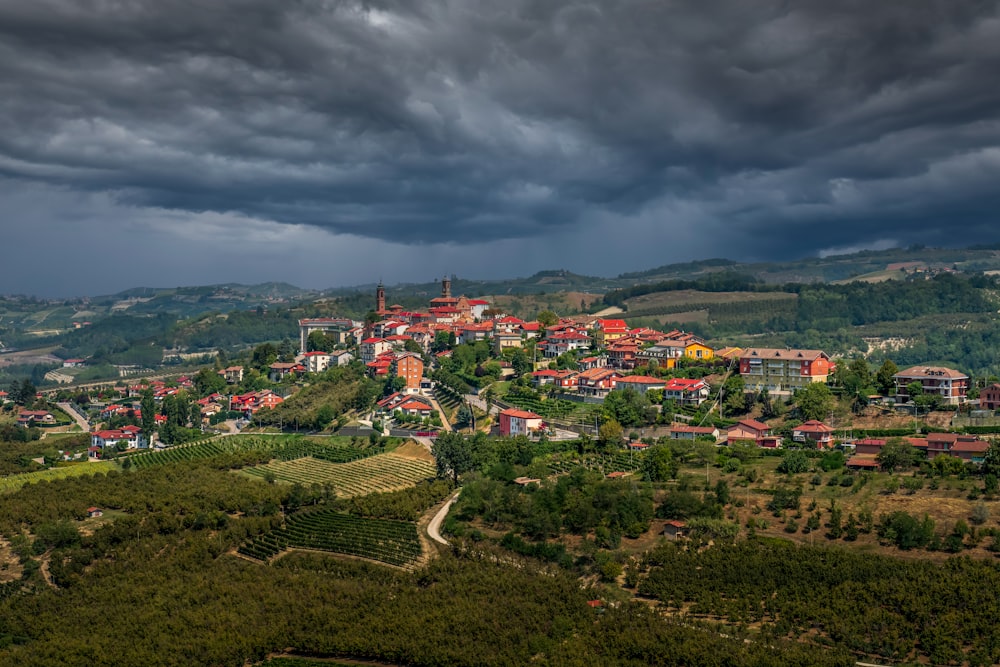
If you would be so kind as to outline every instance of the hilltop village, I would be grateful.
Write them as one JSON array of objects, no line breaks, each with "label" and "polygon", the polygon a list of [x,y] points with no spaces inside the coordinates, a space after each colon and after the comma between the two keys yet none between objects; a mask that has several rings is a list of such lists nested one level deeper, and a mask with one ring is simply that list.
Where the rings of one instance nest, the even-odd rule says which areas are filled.
[{"label": "hilltop village", "polygon": [[[594,436],[622,429],[621,446],[633,449],[649,447],[637,438],[699,439],[719,445],[741,442],[767,449],[807,445],[824,449],[837,445],[850,453],[848,468],[875,469],[884,438],[853,436],[879,430],[852,427],[866,408],[877,407],[879,414],[917,415],[943,409],[956,414],[986,414],[1000,408],[1000,384],[973,389],[968,376],[951,368],[924,366],[898,369],[889,361],[875,372],[862,359],[833,361],[823,350],[725,347],[716,350],[692,332],[629,327],[624,319],[595,316],[560,317],[548,311],[527,322],[492,307],[489,301],[452,295],[450,278],[441,280],[441,293],[421,312],[386,304],[385,289],[380,283],[367,322],[335,317],[300,319],[297,353],[267,345],[255,349],[248,364],[201,371],[198,375],[102,387],[99,396],[79,407],[93,427],[87,457],[95,461],[110,452],[168,446],[185,440],[184,434],[224,425],[234,429],[266,422],[269,412],[294,394],[312,376],[356,363],[385,390],[369,411],[360,412],[358,426],[376,425],[385,434],[410,427],[434,434],[446,426],[467,426],[476,405],[496,434],[570,438],[589,432]],[[947,454],[974,464],[981,463],[989,444],[978,437],[941,431],[907,434],[909,443],[929,458]],[[24,397],[0,390],[0,399],[16,408],[16,423],[24,428],[64,426],[70,417],[60,409],[36,409],[46,396]],[[837,402],[847,394],[853,410],[837,412]],[[82,452],[64,452],[67,461],[82,457]],[[71,359],[68,364],[84,365],[85,359]],[[442,410],[441,397],[453,410]],[[144,409],[155,416],[144,420]]]},{"label": "hilltop village", "polygon": [[[948,592],[1000,578],[989,561],[1000,551],[1000,444],[1000,384],[941,365],[896,366],[891,360],[792,347],[721,346],[680,327],[635,326],[612,306],[596,314],[563,316],[547,309],[519,319],[491,300],[455,296],[448,278],[423,309],[390,304],[380,284],[363,318],[313,311],[297,319],[298,335],[220,353],[173,373],[169,366],[116,379],[40,388],[20,379],[0,393],[0,491],[8,495],[0,516],[0,602],[34,634],[0,649],[13,663],[53,641],[60,651],[114,651],[101,634],[67,634],[60,625],[37,621],[33,599],[119,609],[106,577],[139,591],[147,574],[169,577],[169,588],[196,597],[208,573],[225,600],[264,595],[272,608],[335,595],[336,582],[389,601],[403,589],[415,606],[405,622],[424,623],[424,611],[479,589],[495,604],[499,581],[519,580],[504,605],[537,605],[526,593],[557,584],[566,626],[604,646],[626,627],[631,645],[650,627],[666,634],[694,632],[705,651],[767,651],[756,664],[850,664],[860,656],[952,662],[977,650],[976,664],[991,664],[1000,652],[982,649],[975,619],[1000,614],[990,600],[975,598],[957,617]],[[306,655],[449,662],[442,648],[399,640],[390,649],[310,633],[293,642]],[[251,620],[253,647],[219,646],[220,663],[255,664],[292,644]],[[496,665],[563,650],[567,631],[548,626],[555,611],[544,604],[536,614],[545,627],[530,649],[514,646]],[[872,633],[868,609],[841,585],[844,572],[895,604],[884,612],[896,634]],[[261,309],[194,320],[201,325],[280,321]],[[817,578],[815,563],[837,559],[836,579]],[[947,276],[906,289],[948,290],[956,279]],[[75,353],[63,362],[68,376],[91,362]],[[934,565],[954,554],[975,558],[958,569]],[[359,604],[351,592],[342,605],[314,604],[324,614]],[[462,618],[479,617],[489,606],[481,595]],[[210,619],[201,641],[214,645],[221,629]],[[951,619],[948,633],[927,634],[941,616]],[[762,572],[774,573],[759,589],[744,590]],[[715,581],[741,594],[716,596]],[[284,576],[310,577],[307,589]],[[335,623],[358,630],[347,617]]]}]

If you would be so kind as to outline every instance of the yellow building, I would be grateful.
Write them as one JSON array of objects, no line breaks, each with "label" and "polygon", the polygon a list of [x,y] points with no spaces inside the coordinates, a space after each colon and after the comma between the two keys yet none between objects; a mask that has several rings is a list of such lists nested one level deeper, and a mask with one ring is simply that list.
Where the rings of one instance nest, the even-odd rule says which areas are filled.
[{"label": "yellow building", "polygon": [[702,343],[693,341],[686,344],[684,353],[686,357],[694,359],[705,360],[710,359],[714,357],[714,349]]}]

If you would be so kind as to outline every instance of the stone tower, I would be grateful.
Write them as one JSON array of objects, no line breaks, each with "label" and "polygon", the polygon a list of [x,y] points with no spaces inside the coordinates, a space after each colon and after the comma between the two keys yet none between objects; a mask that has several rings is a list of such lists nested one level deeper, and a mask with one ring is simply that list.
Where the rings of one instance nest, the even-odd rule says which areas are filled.
[{"label": "stone tower", "polygon": [[442,280],[442,298],[446,299],[451,298],[451,279],[446,276]]},{"label": "stone tower", "polygon": [[383,285],[381,281],[380,281],[377,287],[376,292],[376,312],[381,313],[385,311],[385,290]]}]

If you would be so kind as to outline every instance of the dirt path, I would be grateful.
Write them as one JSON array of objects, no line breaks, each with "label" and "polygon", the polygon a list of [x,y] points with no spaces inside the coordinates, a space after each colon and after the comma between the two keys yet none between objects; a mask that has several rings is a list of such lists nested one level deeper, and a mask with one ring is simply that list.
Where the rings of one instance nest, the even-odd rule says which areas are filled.
[{"label": "dirt path", "polygon": [[448,542],[440,535],[440,528],[450,509],[457,500],[461,490],[459,489],[453,494],[433,517],[428,525],[428,534],[432,540],[444,545],[448,545]]},{"label": "dirt path", "polygon": [[624,312],[621,308],[614,306],[603,309],[594,314],[595,317],[604,317],[612,315],[620,314]]}]

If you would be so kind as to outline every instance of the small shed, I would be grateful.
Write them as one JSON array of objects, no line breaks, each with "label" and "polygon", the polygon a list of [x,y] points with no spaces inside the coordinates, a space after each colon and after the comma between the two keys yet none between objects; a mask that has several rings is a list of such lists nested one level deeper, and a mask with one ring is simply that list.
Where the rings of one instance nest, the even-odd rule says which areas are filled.
[{"label": "small shed", "polygon": [[103,516],[103,512],[100,508],[96,507],[91,507],[87,509],[87,514],[88,518],[100,517]]},{"label": "small shed", "polygon": [[686,532],[686,524],[684,521],[676,520],[671,520],[666,522],[665,521],[663,535],[672,540],[684,537]]}]

